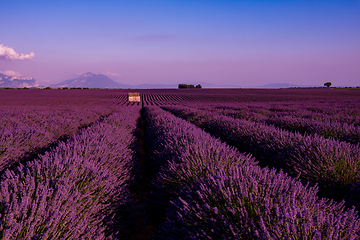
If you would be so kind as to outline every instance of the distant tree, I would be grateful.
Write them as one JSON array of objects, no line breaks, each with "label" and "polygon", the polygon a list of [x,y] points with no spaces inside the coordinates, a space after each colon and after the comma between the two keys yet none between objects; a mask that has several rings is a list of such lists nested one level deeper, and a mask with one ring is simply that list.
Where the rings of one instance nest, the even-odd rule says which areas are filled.
[{"label": "distant tree", "polygon": [[68,89],[68,87],[64,87],[61,89]]},{"label": "distant tree", "polygon": [[325,85],[323,86],[325,86],[329,88],[332,84],[331,82],[327,82],[323,84]]},{"label": "distant tree", "polygon": [[46,87],[45,89],[52,89],[50,87]]},{"label": "distant tree", "polygon": [[178,86],[179,90],[181,88],[195,88],[195,86],[191,84],[179,84]]},{"label": "distant tree", "polygon": [[196,88],[202,88],[201,84],[198,84],[197,86],[196,84]]}]

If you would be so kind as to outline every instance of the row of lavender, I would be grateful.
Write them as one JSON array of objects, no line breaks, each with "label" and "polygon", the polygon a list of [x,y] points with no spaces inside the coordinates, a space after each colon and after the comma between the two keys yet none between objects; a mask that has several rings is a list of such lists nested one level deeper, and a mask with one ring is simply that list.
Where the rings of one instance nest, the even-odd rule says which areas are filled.
[{"label": "row of lavender", "polygon": [[204,129],[213,135],[220,138],[241,151],[253,154],[260,162],[261,166],[268,166],[283,170],[294,177],[301,173],[300,178],[305,182],[309,182],[313,185],[319,185],[320,195],[339,200],[345,199],[348,206],[355,205],[358,209],[360,206],[360,187],[359,183],[360,175],[360,147],[347,143],[331,139],[326,139],[316,135],[303,135],[282,130],[275,127],[240,119],[236,119],[215,113],[211,113],[194,108],[180,107],[165,107],[165,109],[170,111],[176,115],[189,121]]},{"label": "row of lavender", "polygon": [[350,125],[346,123],[342,123],[334,121],[318,121],[301,118],[298,118],[290,116],[275,116],[265,120],[264,123],[272,125],[286,130],[295,132],[299,132],[303,134],[317,134],[322,136],[326,138],[333,138],[337,139],[341,141],[345,141],[354,144],[360,144],[360,126]]},{"label": "row of lavender", "polygon": [[96,107],[83,109],[79,107],[61,107],[56,107],[1,107],[0,118],[0,172],[2,172],[11,165],[30,154],[48,146],[59,139],[68,137],[76,133],[80,127],[87,126],[93,122],[99,120],[102,116],[110,114],[113,110],[109,107]]},{"label": "row of lavender", "polygon": [[144,109],[147,126],[147,139],[149,143],[149,152],[152,157],[150,167],[157,173],[153,184],[154,206],[162,206],[164,217],[164,221],[156,234],[158,239],[329,239],[354,239],[359,238],[360,222],[354,210],[345,210],[342,203],[336,203],[331,200],[319,199],[316,194],[318,188],[304,186],[298,181],[281,172],[259,167],[251,156],[244,155],[214,138],[194,125],[156,107],[148,107]]},{"label": "row of lavender", "polygon": [[121,209],[127,209],[126,205],[131,204],[128,186],[131,176],[131,170],[133,166],[133,153],[130,146],[134,141],[133,131],[136,127],[136,121],[139,116],[139,108],[125,108],[83,130],[77,135],[65,142],[60,142],[55,148],[36,159],[18,167],[14,170],[7,170],[0,180],[0,238],[6,239],[120,239],[127,229],[126,223],[122,222],[121,217],[123,213]]},{"label": "row of lavender", "polygon": [[285,102],[281,101],[277,102],[265,102],[251,103],[247,102],[239,103],[232,103],[224,105],[215,103],[213,107],[224,110],[228,109],[240,111],[246,117],[255,118],[270,117],[276,115],[284,116],[291,115],[295,117],[319,121],[335,121],[349,124],[360,125],[360,108],[358,100],[354,99],[355,100],[317,101],[296,101],[292,102],[290,101]]},{"label": "row of lavender", "polygon": [[247,105],[243,104],[223,107],[219,106],[215,107],[205,107],[201,109],[219,112],[225,115],[229,116],[273,125],[290,131],[311,134],[317,134],[327,138],[335,138],[341,141],[345,141],[354,144],[360,143],[360,110],[358,102],[340,102],[336,103],[309,103],[283,104],[267,103]]}]

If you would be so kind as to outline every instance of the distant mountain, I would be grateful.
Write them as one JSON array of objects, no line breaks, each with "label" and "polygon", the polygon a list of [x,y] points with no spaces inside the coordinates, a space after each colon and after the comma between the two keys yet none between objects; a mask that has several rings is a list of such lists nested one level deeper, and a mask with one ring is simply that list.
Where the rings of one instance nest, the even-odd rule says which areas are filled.
[{"label": "distant mountain", "polygon": [[5,87],[14,88],[25,88],[23,87],[29,88],[36,87],[40,87],[39,83],[34,79],[31,77],[18,77],[10,76],[0,73],[0,88],[7,88]]},{"label": "distant mountain", "polygon": [[[174,88],[178,88],[179,83],[165,84],[146,84],[131,85],[119,83],[114,81],[108,77],[102,74],[95,74],[88,72],[79,77],[61,82],[57,84],[51,85],[52,88],[61,88],[66,87],[70,88],[75,87],[80,87],[85,88],[83,87],[94,88],[120,88],[129,89],[127,88],[134,89],[159,89]],[[203,88],[239,88],[239,86],[233,85],[220,85],[202,82],[190,83],[195,85],[201,84]]]},{"label": "distant mountain", "polygon": [[119,83],[114,81],[106,76],[102,74],[94,74],[90,72],[86,72],[88,73],[83,74],[77,78],[72,79],[61,82],[59,84],[51,85],[52,88],[61,87],[80,87],[85,88],[83,87],[94,88],[130,88],[130,85],[124,84]]},{"label": "distant mountain", "polygon": [[256,88],[283,88],[300,87],[320,87],[316,85],[299,85],[287,83],[271,83],[273,84],[269,84],[258,87]]}]

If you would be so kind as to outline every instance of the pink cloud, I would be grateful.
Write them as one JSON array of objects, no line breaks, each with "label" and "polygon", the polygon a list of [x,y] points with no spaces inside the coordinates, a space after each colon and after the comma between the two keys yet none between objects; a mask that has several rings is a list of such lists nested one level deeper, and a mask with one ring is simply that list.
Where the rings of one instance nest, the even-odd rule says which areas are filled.
[{"label": "pink cloud", "polygon": [[14,51],[13,48],[5,46],[2,45],[4,44],[0,44],[0,59],[9,60],[9,61],[14,60],[20,60],[31,59],[34,57],[34,53],[32,52],[29,54],[19,54]]},{"label": "pink cloud", "polygon": [[21,73],[10,70],[7,70],[3,72],[1,70],[0,73],[2,73],[9,76],[18,77],[22,76],[22,74]]}]

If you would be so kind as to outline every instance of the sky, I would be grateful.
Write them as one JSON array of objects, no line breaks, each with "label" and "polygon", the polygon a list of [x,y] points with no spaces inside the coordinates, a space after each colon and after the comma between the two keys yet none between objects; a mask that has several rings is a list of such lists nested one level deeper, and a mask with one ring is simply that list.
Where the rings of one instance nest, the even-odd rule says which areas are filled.
[{"label": "sky", "polygon": [[67,0],[59,1],[36,1],[0,0],[0,72],[10,75],[32,77],[45,86],[73,78],[86,72],[106,75],[118,82],[131,85],[150,84],[208,83],[223,86],[253,87],[276,83],[323,86],[325,82],[332,82],[333,86],[360,86],[360,0],[302,0],[271,1],[259,0],[233,1],[229,0],[213,1],[186,0],[118,1]]}]

